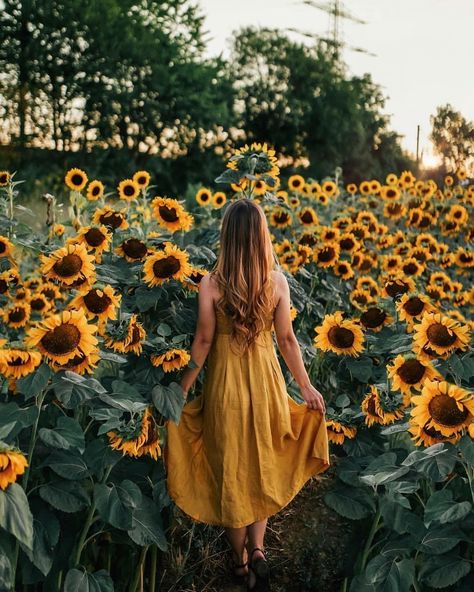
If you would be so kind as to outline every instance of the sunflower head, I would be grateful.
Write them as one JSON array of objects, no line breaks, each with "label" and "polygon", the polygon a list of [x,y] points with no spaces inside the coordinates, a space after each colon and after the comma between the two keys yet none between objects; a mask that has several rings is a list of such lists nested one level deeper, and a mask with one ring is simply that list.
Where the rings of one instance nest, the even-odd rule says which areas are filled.
[{"label": "sunflower head", "polygon": [[66,174],[65,179],[65,183],[71,190],[76,191],[82,191],[86,185],[88,181],[87,174],[83,170],[76,168],[71,168]]}]

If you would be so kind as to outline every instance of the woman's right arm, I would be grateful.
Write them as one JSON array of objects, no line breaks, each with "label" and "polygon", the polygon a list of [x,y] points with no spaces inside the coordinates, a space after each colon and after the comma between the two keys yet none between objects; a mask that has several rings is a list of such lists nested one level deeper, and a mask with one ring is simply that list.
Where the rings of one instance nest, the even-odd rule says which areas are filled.
[{"label": "woman's right arm", "polygon": [[322,395],[311,383],[304,365],[299,344],[293,330],[290,311],[290,294],[288,282],[284,274],[280,272],[278,275],[278,290],[279,300],[275,310],[274,325],[278,346],[283,358],[299,387],[302,395],[309,408],[320,410],[323,414],[326,411],[324,399]]}]

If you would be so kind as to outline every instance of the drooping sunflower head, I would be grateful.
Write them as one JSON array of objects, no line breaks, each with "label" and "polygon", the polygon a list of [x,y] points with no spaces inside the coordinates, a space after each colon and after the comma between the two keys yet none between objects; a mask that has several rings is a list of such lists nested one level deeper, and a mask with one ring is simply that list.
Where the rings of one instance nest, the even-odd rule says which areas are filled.
[{"label": "drooping sunflower head", "polygon": [[264,181],[268,182],[272,178],[276,179],[280,173],[274,150],[268,148],[267,144],[255,143],[254,141],[250,146],[246,145],[242,148],[236,150],[228,162],[227,167],[241,174],[242,177],[247,174],[258,177],[262,176]]},{"label": "drooping sunflower head", "polygon": [[15,348],[0,349],[0,374],[3,374],[6,378],[13,379],[19,379],[31,373],[40,365],[42,358],[41,353],[37,351]]},{"label": "drooping sunflower head", "polygon": [[384,326],[390,325],[394,318],[382,307],[378,306],[369,306],[359,317],[360,322],[365,329],[370,330],[374,332],[378,332],[382,330]]},{"label": "drooping sunflower head", "polygon": [[376,424],[387,425],[403,417],[406,406],[401,395],[397,393],[384,391],[379,390],[375,385],[370,385],[369,391],[361,404],[361,409],[365,414],[365,423],[369,426]]},{"label": "drooping sunflower head", "polygon": [[177,370],[187,365],[191,358],[189,354],[186,350],[177,348],[168,350],[162,354],[153,354],[150,359],[152,364],[157,367],[162,367],[164,372],[168,373],[174,370]]},{"label": "drooping sunflower head", "polygon": [[65,179],[65,183],[69,189],[76,191],[81,191],[86,185],[88,181],[87,174],[83,170],[76,168],[71,168],[66,174]]},{"label": "drooping sunflower head", "polygon": [[27,460],[20,450],[3,444],[1,444],[0,451],[0,490],[6,490],[10,484],[15,483],[17,479],[17,477],[23,474],[28,464]]}]

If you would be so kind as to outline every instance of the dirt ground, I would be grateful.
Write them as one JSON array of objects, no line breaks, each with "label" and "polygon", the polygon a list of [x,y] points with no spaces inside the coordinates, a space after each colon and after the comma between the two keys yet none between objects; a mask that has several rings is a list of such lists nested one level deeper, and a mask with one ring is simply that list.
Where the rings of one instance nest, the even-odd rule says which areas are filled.
[{"label": "dirt ground", "polygon": [[[343,589],[344,576],[349,573],[357,552],[357,525],[341,517],[324,503],[323,496],[332,487],[337,459],[331,456],[331,465],[327,471],[310,479],[293,500],[275,516],[269,518],[265,539],[265,549],[271,572],[271,592],[302,592],[306,591],[339,592]],[[160,571],[162,575],[158,588],[161,592],[237,592],[247,588],[233,584],[230,575],[230,548],[223,528],[198,523],[189,518],[178,508],[174,507],[173,523],[167,536],[172,543],[169,553],[165,554]]]}]

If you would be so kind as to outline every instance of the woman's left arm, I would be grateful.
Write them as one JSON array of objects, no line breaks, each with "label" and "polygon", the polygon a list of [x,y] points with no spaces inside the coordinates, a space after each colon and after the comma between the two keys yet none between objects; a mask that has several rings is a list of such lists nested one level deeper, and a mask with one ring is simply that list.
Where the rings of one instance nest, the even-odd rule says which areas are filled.
[{"label": "woman's left arm", "polygon": [[196,363],[197,367],[193,368],[189,367],[185,368],[181,380],[181,386],[186,397],[189,391],[197,377],[206,359],[212,344],[214,336],[216,321],[212,288],[210,284],[210,275],[206,274],[201,280],[199,285],[198,302],[198,317],[196,330],[190,352],[192,361]]}]

